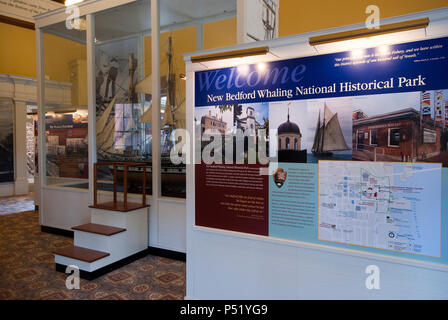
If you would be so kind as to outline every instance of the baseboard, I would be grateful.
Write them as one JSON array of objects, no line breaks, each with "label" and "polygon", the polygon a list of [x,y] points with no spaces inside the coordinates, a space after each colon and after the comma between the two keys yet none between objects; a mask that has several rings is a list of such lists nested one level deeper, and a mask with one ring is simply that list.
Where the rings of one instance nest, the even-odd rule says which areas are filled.
[{"label": "baseboard", "polygon": [[0,184],[0,197],[6,197],[13,196],[14,194],[14,182],[3,182],[1,183]]},{"label": "baseboard", "polygon": [[149,246],[148,248],[149,250],[149,254],[167,258],[175,260],[184,261],[185,263],[186,259],[186,254],[181,252],[173,251],[165,249],[158,248]]},{"label": "baseboard", "polygon": [[[152,247],[148,247],[148,248],[135,254],[115,262],[109,265],[94,271],[90,272],[84,270],[80,270],[80,277],[90,281],[115,270],[144,257],[149,254],[182,261],[186,261],[186,254],[169,250]],[[67,266],[65,265],[55,263],[55,271],[65,273]],[[59,230],[66,231],[66,230],[48,227],[45,228],[49,228]]]},{"label": "baseboard", "polygon": [[[149,254],[149,249],[145,249],[137,253],[106,266],[97,270],[90,272],[84,270],[80,270],[80,277],[90,281],[111,272],[128,264],[144,257]],[[55,271],[65,273],[67,266],[60,264],[56,264]]]},{"label": "baseboard", "polygon": [[74,232],[70,230],[67,230],[53,227],[45,226],[41,225],[41,231],[44,232],[52,234],[59,235],[67,237],[74,238]]}]

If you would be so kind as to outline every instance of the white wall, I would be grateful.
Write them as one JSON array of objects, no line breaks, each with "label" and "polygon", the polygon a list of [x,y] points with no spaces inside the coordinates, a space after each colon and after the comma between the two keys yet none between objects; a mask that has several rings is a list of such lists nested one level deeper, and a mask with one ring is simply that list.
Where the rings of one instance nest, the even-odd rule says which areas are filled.
[{"label": "white wall", "polygon": [[39,207],[40,223],[41,225],[60,229],[70,230],[71,227],[87,223],[90,223],[90,209],[88,208],[89,198],[88,190],[60,187],[45,187],[41,189],[42,197],[41,196],[42,202]]},{"label": "white wall", "polygon": [[[265,237],[254,236],[199,227],[194,227],[190,235],[187,254],[187,298],[196,299],[448,299],[448,267],[439,266],[402,259],[370,254],[349,250],[282,240],[272,240]],[[380,290],[368,290],[364,284],[368,276],[365,272],[368,265],[377,265],[380,271]]]}]

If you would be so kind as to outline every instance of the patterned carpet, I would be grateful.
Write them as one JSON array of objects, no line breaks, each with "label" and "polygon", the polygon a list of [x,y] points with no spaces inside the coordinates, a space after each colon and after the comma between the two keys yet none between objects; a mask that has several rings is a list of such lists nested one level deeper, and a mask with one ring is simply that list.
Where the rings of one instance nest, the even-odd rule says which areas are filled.
[{"label": "patterned carpet", "polygon": [[29,194],[24,196],[14,197],[8,197],[0,198],[0,215],[10,214],[13,213],[27,211],[34,210],[35,206],[34,202],[34,198],[33,192]]},{"label": "patterned carpet", "polygon": [[41,232],[38,222],[38,214],[33,211],[5,215],[0,215],[0,299],[47,299],[78,299],[107,300],[130,299],[136,300],[149,299],[183,299],[185,295],[185,263],[178,261],[149,255],[143,258],[92,281],[81,279],[79,290],[68,290],[65,285],[67,275],[55,271],[54,259],[51,250],[64,247],[73,244],[73,239]]}]

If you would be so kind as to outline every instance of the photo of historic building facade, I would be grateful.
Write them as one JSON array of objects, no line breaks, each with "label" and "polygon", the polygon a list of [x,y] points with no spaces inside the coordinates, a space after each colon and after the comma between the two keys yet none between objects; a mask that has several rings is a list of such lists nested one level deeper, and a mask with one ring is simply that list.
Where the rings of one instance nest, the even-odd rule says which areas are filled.
[{"label": "photo of historic building facade", "polygon": [[278,162],[293,162],[306,163],[307,159],[307,154],[306,150],[301,150],[302,142],[302,134],[300,129],[298,125],[290,120],[289,110],[288,109],[287,120],[283,123],[277,128],[278,148]]},{"label": "photo of historic building facade", "polygon": [[414,162],[418,161],[437,162],[442,162],[446,167],[448,164],[448,155],[446,147],[446,137],[447,131],[440,125],[435,123],[434,119],[422,119],[420,112],[411,107],[399,110],[369,117],[361,110],[355,110],[353,113],[353,159],[367,161],[397,161]]},{"label": "photo of historic building facade", "polygon": [[201,117],[201,133],[203,134],[207,132],[214,134],[217,133],[221,133],[223,136],[225,133],[227,128],[227,124],[223,119],[222,115],[220,116],[219,117],[217,113],[213,115],[211,110],[210,109],[208,114]]}]

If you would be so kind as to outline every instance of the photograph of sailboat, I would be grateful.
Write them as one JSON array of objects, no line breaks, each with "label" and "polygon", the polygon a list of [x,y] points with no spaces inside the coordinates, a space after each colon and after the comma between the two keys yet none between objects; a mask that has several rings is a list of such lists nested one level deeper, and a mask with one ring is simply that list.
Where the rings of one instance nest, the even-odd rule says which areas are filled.
[{"label": "photograph of sailboat", "polygon": [[352,160],[352,116],[351,112],[352,108],[352,98],[336,98],[325,100],[321,99],[308,101],[308,121],[310,125],[308,128],[308,157],[307,162],[315,163],[319,160]]}]

